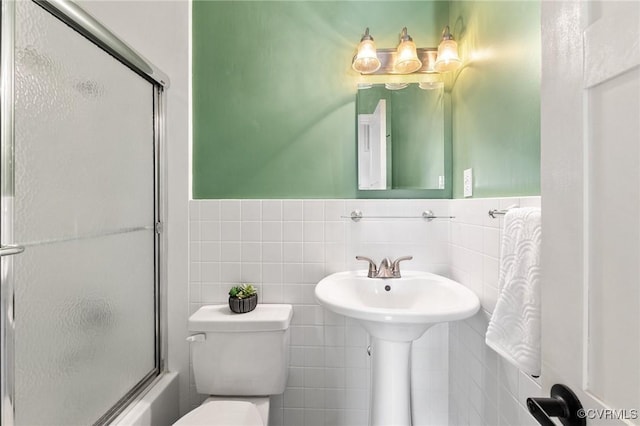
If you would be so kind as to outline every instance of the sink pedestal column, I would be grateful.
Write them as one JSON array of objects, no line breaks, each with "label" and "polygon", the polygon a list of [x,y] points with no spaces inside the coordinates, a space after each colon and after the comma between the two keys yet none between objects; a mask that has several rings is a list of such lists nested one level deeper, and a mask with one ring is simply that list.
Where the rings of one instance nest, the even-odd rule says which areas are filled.
[{"label": "sink pedestal column", "polygon": [[411,341],[405,342],[390,341],[372,337],[372,382],[370,416],[370,426],[407,426],[411,425],[410,385],[411,363]]}]

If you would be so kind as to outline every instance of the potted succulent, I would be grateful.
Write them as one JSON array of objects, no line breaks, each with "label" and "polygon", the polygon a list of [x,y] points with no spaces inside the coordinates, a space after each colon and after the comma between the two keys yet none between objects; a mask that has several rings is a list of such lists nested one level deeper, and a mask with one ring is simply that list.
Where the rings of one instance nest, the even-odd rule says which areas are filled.
[{"label": "potted succulent", "polygon": [[236,313],[246,313],[255,309],[258,301],[257,290],[252,284],[243,284],[241,285],[232,287],[229,292],[229,306],[231,310]]}]

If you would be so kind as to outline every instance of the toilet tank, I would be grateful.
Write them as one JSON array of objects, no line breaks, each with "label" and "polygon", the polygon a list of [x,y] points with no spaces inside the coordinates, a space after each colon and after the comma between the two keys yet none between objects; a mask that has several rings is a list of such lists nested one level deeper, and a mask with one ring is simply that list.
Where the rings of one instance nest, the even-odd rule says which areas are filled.
[{"label": "toilet tank", "polygon": [[188,328],[191,333],[191,357],[197,392],[202,394],[232,396],[253,396],[274,395],[283,393],[287,382],[289,362],[289,326],[292,315],[292,306],[283,304],[258,304],[255,310],[248,313],[238,314],[231,312],[228,305],[217,305],[203,306],[189,318]]}]

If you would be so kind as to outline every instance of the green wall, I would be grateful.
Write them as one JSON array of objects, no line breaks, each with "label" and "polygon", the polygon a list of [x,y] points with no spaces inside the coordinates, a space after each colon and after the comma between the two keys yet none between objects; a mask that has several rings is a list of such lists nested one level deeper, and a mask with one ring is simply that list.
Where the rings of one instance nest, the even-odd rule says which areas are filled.
[{"label": "green wall", "polygon": [[419,46],[437,46],[442,26],[448,22],[459,44],[465,67],[447,79],[451,94],[451,136],[453,144],[453,197],[462,197],[462,172],[471,166],[474,171],[474,197],[539,195],[540,165],[540,127],[539,104],[540,74],[540,2],[472,1],[465,2],[395,1],[308,1],[290,2],[268,1],[203,1],[193,0],[193,198],[272,198],[441,197],[443,191],[357,191],[355,102],[357,82],[363,79],[350,69],[351,58],[364,28],[369,26],[379,48],[396,46],[399,31],[405,25]]},{"label": "green wall", "polygon": [[[365,27],[369,26],[378,46],[391,48],[397,44],[399,31],[405,26],[419,46],[437,46],[441,29],[448,19],[447,2],[357,1],[299,2],[193,1],[193,198],[353,198],[360,196],[357,191],[355,97],[359,75],[351,70],[351,59]],[[412,196],[399,190],[394,196]]]},{"label": "green wall", "polygon": [[540,194],[540,3],[530,1],[500,2],[469,1],[463,2],[450,2],[450,20],[454,36],[459,41],[459,52],[466,66],[457,73],[452,92],[452,118],[454,199],[463,197],[462,181],[464,169],[473,168],[474,183],[473,194],[475,198],[484,197]]}]

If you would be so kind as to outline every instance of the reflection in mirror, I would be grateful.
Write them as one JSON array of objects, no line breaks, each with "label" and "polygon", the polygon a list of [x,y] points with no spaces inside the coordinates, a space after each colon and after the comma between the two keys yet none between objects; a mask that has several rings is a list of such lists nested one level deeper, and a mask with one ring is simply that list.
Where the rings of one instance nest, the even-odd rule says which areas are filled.
[{"label": "reflection in mirror", "polygon": [[360,190],[375,189],[387,189],[387,164],[386,157],[387,152],[386,99],[379,99],[374,111],[372,114],[358,114],[358,186]]},{"label": "reflection in mirror", "polygon": [[360,190],[387,189],[444,189],[445,163],[444,116],[444,88],[442,84],[428,84],[375,85],[359,89],[357,97],[358,151],[358,186]]}]

